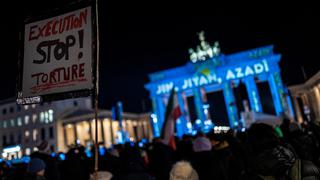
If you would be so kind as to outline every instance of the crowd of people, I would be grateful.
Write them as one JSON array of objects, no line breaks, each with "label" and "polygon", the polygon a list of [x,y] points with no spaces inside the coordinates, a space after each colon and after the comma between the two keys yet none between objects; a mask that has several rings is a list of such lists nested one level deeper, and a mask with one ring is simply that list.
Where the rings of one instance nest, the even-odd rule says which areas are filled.
[{"label": "crowd of people", "polygon": [[[181,138],[176,138],[176,147],[169,146],[163,143],[162,138],[155,138],[152,142],[143,144],[130,142],[116,145],[109,149],[105,149],[99,153],[99,160],[98,165],[99,173],[98,177],[99,179],[166,180],[249,180],[290,179],[294,180],[302,179],[315,180],[320,179],[320,125],[316,121],[308,123],[298,124],[288,119],[284,119],[280,127],[275,127],[262,123],[254,124],[247,130],[243,132],[231,130],[226,133],[220,133],[210,132],[206,134],[200,133],[196,135],[185,135]],[[41,180],[68,180],[72,179],[81,180],[86,180],[93,179],[94,165],[94,156],[89,157],[84,146],[75,146],[68,151],[63,159],[39,151],[30,155],[31,159],[29,163],[24,163],[10,164],[4,161],[0,163],[0,180],[30,180],[34,179]],[[91,154],[95,154],[93,148]]]}]

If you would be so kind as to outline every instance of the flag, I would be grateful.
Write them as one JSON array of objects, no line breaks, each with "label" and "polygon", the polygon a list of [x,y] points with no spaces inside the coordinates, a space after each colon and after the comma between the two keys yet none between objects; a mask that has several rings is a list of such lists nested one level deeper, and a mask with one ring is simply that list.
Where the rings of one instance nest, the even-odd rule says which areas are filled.
[{"label": "flag", "polygon": [[165,144],[169,145],[174,151],[176,148],[176,146],[174,138],[175,123],[178,118],[182,115],[181,110],[178,103],[178,98],[176,93],[174,89],[173,89],[170,95],[168,103],[166,109],[164,125],[163,125],[161,137],[163,138]]}]

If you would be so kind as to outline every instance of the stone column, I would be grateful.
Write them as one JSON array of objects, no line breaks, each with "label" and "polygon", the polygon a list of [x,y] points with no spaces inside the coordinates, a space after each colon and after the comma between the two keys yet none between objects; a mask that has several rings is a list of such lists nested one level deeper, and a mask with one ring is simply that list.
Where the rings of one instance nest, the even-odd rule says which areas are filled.
[{"label": "stone column", "polygon": [[228,114],[229,123],[231,128],[236,128],[237,125],[238,127],[238,112],[235,100],[234,94],[232,89],[231,84],[230,82],[226,82],[222,84],[223,88],[223,92],[225,101],[226,107]]},{"label": "stone column", "polygon": [[68,142],[67,140],[67,136],[66,127],[67,126],[63,125],[63,132],[64,142],[64,146],[67,147],[68,145],[67,141]]},{"label": "stone column", "polygon": [[111,144],[114,144],[115,140],[114,142],[114,138],[113,125],[113,120],[114,119],[110,118],[110,130],[111,138],[110,136],[111,140]]},{"label": "stone column", "polygon": [[301,113],[297,99],[297,97],[293,96],[292,99],[293,97],[294,109],[295,107],[296,117],[298,122],[301,123],[303,122],[302,114]]},{"label": "stone column", "polygon": [[106,144],[105,137],[104,129],[103,122],[104,121],[102,117],[99,121],[101,126],[101,133],[102,141],[105,145]]},{"label": "stone column", "polygon": [[[157,112],[156,114],[158,122],[157,121],[158,125],[160,132],[161,132],[164,122],[165,116],[165,110],[166,104],[165,106],[164,99],[166,97],[163,97],[159,96],[159,98],[158,96],[156,100],[157,106]],[[159,136],[161,135],[160,133]]]},{"label": "stone column", "polygon": [[[201,88],[200,89],[202,101],[204,103],[208,103],[207,96],[205,89],[203,87]],[[207,119],[211,119],[211,117],[209,111],[206,112],[204,111],[206,121]]]},{"label": "stone column", "polygon": [[75,140],[77,143],[78,138],[77,127],[75,122],[73,125],[72,123],[74,134]]},{"label": "stone column", "polygon": [[185,116],[187,113],[186,114],[186,109],[184,109],[185,105],[184,106],[184,101],[182,95],[183,92],[179,92],[177,93],[178,99],[179,107],[182,113],[182,114],[179,119],[180,120],[176,122],[177,132],[177,136],[180,137],[184,134],[188,133],[187,132],[187,120]]},{"label": "stone column", "polygon": [[91,141],[95,141],[93,140],[92,131],[92,126],[89,120],[85,122],[87,122],[88,123],[89,127],[89,136]]},{"label": "stone column", "polygon": [[153,115],[151,115],[151,123],[150,121],[152,128],[153,132],[153,136],[155,137],[159,137],[160,136],[160,132],[159,119],[160,119],[158,113],[159,115],[158,104],[158,98],[152,97],[151,96],[152,101]]},{"label": "stone column", "polygon": [[184,115],[184,111],[183,106],[184,106],[182,97],[181,92],[178,92],[177,94],[178,98],[178,102],[179,106],[180,109],[182,114],[176,122],[177,134],[178,137],[182,137],[183,133],[184,135],[184,130],[186,126],[186,121]]},{"label": "stone column", "polygon": [[316,109],[317,113],[317,117],[316,117],[319,121],[320,119],[320,87],[319,86],[315,86],[314,89],[316,98],[315,102],[316,100],[317,108]]},{"label": "stone column", "polygon": [[194,97],[194,101],[196,109],[197,117],[201,122],[200,126],[201,130],[204,130],[204,122],[206,119],[205,112],[204,114],[203,103],[204,105],[201,95],[200,88],[195,88],[193,89]]},{"label": "stone column", "polygon": [[310,115],[311,120],[315,120],[316,116],[317,108],[316,101],[316,97],[314,92],[313,89],[309,89],[311,90],[308,90],[307,94],[306,92],[307,98],[309,103]]},{"label": "stone column", "polygon": [[279,87],[279,83],[278,85],[275,75],[275,73],[273,73],[269,75],[268,80],[272,96],[275,107],[276,113],[278,115],[282,115],[283,111],[284,113],[283,105],[281,99],[281,92],[283,87]]},{"label": "stone column", "polygon": [[259,94],[255,81],[253,76],[252,76],[245,78],[245,83],[249,99],[250,105],[252,111],[260,113],[263,112],[263,111]]}]

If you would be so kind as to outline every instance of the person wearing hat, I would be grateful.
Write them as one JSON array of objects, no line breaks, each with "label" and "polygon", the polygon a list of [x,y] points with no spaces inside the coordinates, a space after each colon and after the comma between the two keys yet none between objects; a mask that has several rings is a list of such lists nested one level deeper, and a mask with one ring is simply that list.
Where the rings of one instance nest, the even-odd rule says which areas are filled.
[{"label": "person wearing hat", "polygon": [[199,180],[199,178],[197,173],[193,168],[191,164],[187,161],[179,161],[175,164],[174,164],[170,172],[170,180]]},{"label": "person wearing hat", "polygon": [[28,165],[28,176],[24,179],[27,180],[45,180],[45,177],[44,177],[46,165],[44,161],[38,158],[32,158]]},{"label": "person wearing hat", "polygon": [[212,151],[212,146],[210,141],[204,134],[200,133],[198,133],[198,137],[194,140],[193,145],[193,151],[194,151],[193,155],[191,159],[191,163],[193,167],[196,171],[198,173],[199,179],[204,180],[208,180],[215,179],[214,173],[215,165],[214,157]]},{"label": "person wearing hat", "polygon": [[44,161],[46,165],[45,178],[48,180],[61,180],[61,175],[59,169],[58,161],[57,158],[51,156],[50,153],[54,151],[50,150],[50,146],[48,142],[46,140],[42,140],[39,145],[37,147],[38,149],[39,150],[34,152],[30,155],[31,159],[36,158],[38,158]]},{"label": "person wearing hat", "polygon": [[[97,179],[100,180],[111,180],[113,176],[110,172],[106,171],[99,171],[97,175],[98,176]],[[95,177],[95,176],[93,173],[90,177],[90,180],[96,180]]]}]

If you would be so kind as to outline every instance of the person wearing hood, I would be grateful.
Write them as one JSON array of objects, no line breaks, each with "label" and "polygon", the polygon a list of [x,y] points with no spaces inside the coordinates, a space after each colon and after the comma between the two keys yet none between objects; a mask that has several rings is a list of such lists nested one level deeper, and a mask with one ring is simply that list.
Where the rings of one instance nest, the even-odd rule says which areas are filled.
[{"label": "person wearing hood", "polygon": [[287,148],[281,145],[280,141],[274,130],[272,126],[262,123],[258,123],[251,126],[248,132],[248,141],[250,148],[250,155],[249,159],[250,165],[250,171],[245,175],[244,179],[252,179],[256,180],[263,179],[289,179],[296,180],[305,179],[316,180],[320,179],[319,169],[309,161],[304,161],[297,159],[293,152]]}]

